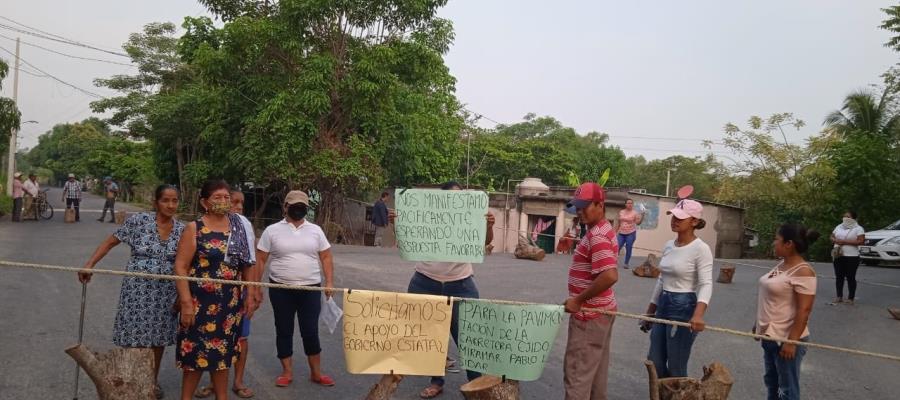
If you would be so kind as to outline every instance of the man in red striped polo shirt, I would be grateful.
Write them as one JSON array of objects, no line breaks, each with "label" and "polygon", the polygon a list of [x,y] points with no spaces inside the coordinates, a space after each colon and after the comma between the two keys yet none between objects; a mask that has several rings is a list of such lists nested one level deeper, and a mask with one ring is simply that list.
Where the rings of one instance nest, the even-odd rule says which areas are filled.
[{"label": "man in red striped polo shirt", "polygon": [[595,312],[581,311],[582,307],[614,311],[618,308],[612,286],[618,281],[617,262],[618,250],[613,229],[605,216],[605,194],[602,187],[596,183],[588,182],[577,187],[568,211],[574,211],[590,229],[576,247],[569,273],[568,288],[570,297],[565,301],[565,311],[572,314],[569,322],[568,339],[564,364],[565,400],[606,400],[606,395],[611,336],[614,317]]}]

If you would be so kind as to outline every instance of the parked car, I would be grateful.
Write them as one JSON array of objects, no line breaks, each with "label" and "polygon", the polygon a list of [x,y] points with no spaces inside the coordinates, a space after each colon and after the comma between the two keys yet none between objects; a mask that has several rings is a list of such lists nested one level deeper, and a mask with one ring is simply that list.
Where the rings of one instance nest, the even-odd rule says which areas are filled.
[{"label": "parked car", "polygon": [[900,265],[900,219],[883,229],[865,233],[865,244],[859,247],[861,261],[866,265],[885,265],[889,264],[896,265]]}]

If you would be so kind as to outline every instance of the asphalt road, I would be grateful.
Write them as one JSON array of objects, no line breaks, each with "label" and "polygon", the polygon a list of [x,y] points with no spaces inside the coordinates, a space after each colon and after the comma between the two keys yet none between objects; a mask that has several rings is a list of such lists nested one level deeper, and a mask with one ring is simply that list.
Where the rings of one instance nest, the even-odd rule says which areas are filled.
[{"label": "asphalt road", "polygon": [[[0,399],[72,399],[75,365],[62,351],[76,342],[81,287],[73,274],[4,268],[0,270],[0,303],[4,311],[0,323]],[[900,321],[890,318],[884,307],[900,304],[900,269],[861,267],[856,306],[830,306],[825,304],[834,294],[832,266],[818,263],[819,289],[810,324],[813,342],[900,355]],[[377,380],[377,376],[348,374],[344,368],[340,332],[322,333],[324,369],[337,381],[337,387],[323,388],[307,382],[305,363],[297,359],[294,384],[288,388],[276,388],[272,382],[281,369],[275,356],[274,329],[270,305],[265,303],[254,319],[246,381],[261,399],[360,399]],[[79,224],[64,224],[59,210],[53,220],[16,224],[0,221],[0,260],[80,266],[116,225],[96,222],[88,210]],[[804,360],[801,382],[803,399],[896,399],[900,390],[900,363],[811,349]],[[489,256],[485,264],[476,266],[477,281],[482,297],[555,303],[565,299],[568,257],[549,256],[542,262],[517,260],[507,253]],[[726,365],[736,377],[731,399],[764,399],[762,352],[758,342],[741,337],[708,332],[701,334],[695,343],[690,366],[691,376],[702,376],[702,365],[716,360]],[[336,286],[404,292],[413,270],[412,264],[401,260],[395,250],[336,246]],[[615,322],[609,389],[610,399],[647,399],[647,375],[642,363],[648,348],[648,336],[640,332],[634,320],[620,319]],[[756,280],[774,265],[772,261],[740,261],[760,266],[738,266],[733,285],[716,284],[707,319],[708,324],[747,331],[753,324],[756,305]],[[121,278],[97,275],[89,286],[85,327],[85,343],[96,351],[112,348],[111,335]],[[562,399],[562,364],[566,332],[562,328],[540,381],[522,383],[522,399]],[[616,288],[621,311],[640,312],[645,309],[654,281],[623,273]],[[160,378],[168,399],[176,399],[180,386],[180,371],[175,368],[172,349],[167,350]],[[428,383],[426,377],[409,377],[402,382],[395,399],[416,399],[418,390]],[[97,267],[122,269],[127,261],[128,247],[118,246]],[[450,374],[443,398],[462,398],[456,389],[464,380],[464,374]],[[79,399],[97,399],[92,383],[82,374]],[[102,209],[102,199],[88,195],[83,210]],[[50,198],[59,207],[59,191],[53,191]],[[301,354],[299,337],[295,337],[295,352]]]}]

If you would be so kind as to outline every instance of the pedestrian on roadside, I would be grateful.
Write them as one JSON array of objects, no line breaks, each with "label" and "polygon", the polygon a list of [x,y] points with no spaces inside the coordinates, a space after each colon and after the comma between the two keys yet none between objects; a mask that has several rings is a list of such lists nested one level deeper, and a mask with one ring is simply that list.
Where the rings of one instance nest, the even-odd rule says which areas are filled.
[{"label": "pedestrian on roadside", "polygon": [[[844,212],[842,223],[835,227],[831,235],[831,240],[833,244],[832,254],[834,270],[836,278],[836,297],[829,305],[835,305],[843,303],[854,305],[857,285],[856,275],[860,262],[859,246],[865,243],[865,229],[857,223],[857,213],[851,210]],[[847,300],[843,300],[843,289],[845,280],[847,281],[848,295]]]},{"label": "pedestrian on roadside", "polygon": [[[415,272],[409,283],[408,288],[409,293],[447,296],[465,298],[479,298],[479,293],[474,277],[474,270],[471,263],[438,262],[423,262],[416,262]],[[431,378],[429,386],[420,391],[419,396],[424,399],[434,398],[442,394],[445,381],[444,377],[437,376]],[[458,343],[458,303],[454,302],[452,307],[451,330],[451,336],[454,342]],[[486,229],[485,246],[493,242],[493,228],[496,218],[489,212],[486,216]],[[462,190],[461,186],[455,181],[451,181],[442,185],[441,190]],[[466,370],[467,379],[470,381],[481,376],[479,372]],[[391,211],[388,218],[392,224],[396,218],[396,212]],[[448,358],[447,368],[456,369],[453,360]]]},{"label": "pedestrian on roadside", "polygon": [[[179,202],[178,190],[173,185],[160,185],[154,192],[154,212],[137,213],[129,217],[122,226],[100,244],[82,268],[91,269],[114,247],[123,242],[132,248],[126,271],[131,272],[171,275],[177,247],[185,225],[175,218]],[[174,345],[177,326],[177,316],[172,308],[176,298],[175,284],[171,281],[133,277],[125,277],[122,283],[113,333],[113,343],[121,347],[151,348],[154,354],[154,380],[158,379],[159,369],[165,346]],[[86,283],[91,280],[91,272],[78,273],[79,282]],[[158,400],[164,396],[160,385],[155,381],[155,395]]]},{"label": "pedestrian on roadside", "polygon": [[607,400],[607,387],[612,329],[615,317],[595,311],[582,310],[582,307],[608,311],[617,311],[617,304],[613,287],[618,279],[616,255],[618,251],[614,230],[605,216],[605,192],[598,183],[586,182],[577,188],[567,208],[569,212],[575,211],[588,229],[576,248],[568,276],[568,297],[564,303],[565,311],[572,314],[569,321],[568,336],[564,362],[564,387],[566,400]]},{"label": "pedestrian on roadside", "polygon": [[76,179],[74,174],[70,173],[69,172],[67,181],[64,185],[62,198],[66,205],[66,208],[74,208],[75,212],[75,221],[80,222],[80,202],[82,198],[82,184]]},{"label": "pedestrian on roadside", "polygon": [[[333,283],[333,258],[330,244],[323,230],[317,225],[305,220],[309,207],[309,198],[305,192],[296,190],[288,192],[283,204],[284,219],[267,227],[261,236],[258,244],[256,256],[261,273],[268,261],[270,283],[317,288],[324,286],[326,298],[331,298]],[[318,324],[321,307],[321,293],[316,290],[300,290],[277,288],[269,288],[269,295],[274,315],[277,355],[282,367],[282,373],[274,380],[277,387],[287,387],[293,382],[293,340],[295,317],[298,323],[312,382],[324,386],[335,386],[335,380],[321,372],[321,349],[318,328]]]},{"label": "pedestrian on roadside", "polygon": [[[249,353],[250,322],[255,310],[246,309],[241,322],[240,333],[238,341],[240,353],[237,361],[234,365],[234,379],[231,390],[240,398],[252,398],[256,394],[244,384],[244,373]],[[256,241],[255,232],[252,224],[243,214],[243,210],[245,199],[243,192],[238,189],[232,188],[230,192],[231,200],[231,213],[239,217],[244,227],[249,248],[254,249]],[[245,287],[242,292],[243,299],[253,295],[257,304],[261,303],[260,287]],[[202,387],[195,392],[194,397],[199,398],[206,398],[214,395],[214,388],[210,385]],[[253,270],[260,268],[256,264],[255,251],[250,251],[250,260]],[[254,272],[253,279],[244,279],[258,281],[258,272]]]},{"label": "pedestrian on roadside", "polygon": [[777,230],[773,244],[776,256],[782,259],[772,270],[759,279],[757,316],[754,328],[754,333],[770,337],[774,340],[763,340],[761,344],[764,352],[765,371],[764,378],[769,400],[800,400],[799,378],[801,362],[806,352],[806,347],[777,341],[785,339],[806,342],[809,338],[808,323],[815,297],[817,282],[815,270],[802,256],[810,246],[820,235],[798,224],[784,224]]},{"label": "pedestrian on roadside", "polygon": [[199,283],[183,281],[176,281],[180,314],[180,328],[176,336],[177,342],[176,365],[183,370],[181,400],[190,400],[196,389],[205,370],[210,374],[216,400],[227,399],[229,369],[237,362],[240,349],[238,342],[243,315],[257,308],[254,297],[242,298],[240,281],[254,279],[256,274],[251,267],[251,252],[243,223],[236,215],[230,213],[231,206],[230,189],[224,180],[208,180],[201,188],[199,201],[205,213],[198,219],[186,225],[178,246],[174,269],[176,276],[184,276],[230,280],[236,284],[224,284],[207,282]]},{"label": "pedestrian on roadside", "polygon": [[618,216],[614,230],[617,232],[617,243],[620,253],[624,246],[626,253],[624,263],[624,269],[629,269],[629,265],[632,254],[633,246],[636,240],[637,232],[637,227],[642,221],[644,216],[644,212],[639,213],[634,210],[634,201],[628,197],[625,203],[625,208],[619,211]]},{"label": "pedestrian on roadside", "polygon": [[381,197],[375,202],[373,207],[372,222],[375,227],[374,247],[382,247],[383,236],[389,223],[388,216],[388,209],[386,203],[390,197],[389,193],[386,191],[381,193]]},{"label": "pedestrian on roadside", "polygon": [[22,222],[22,217],[23,197],[25,193],[24,187],[22,181],[22,172],[15,172],[13,182],[13,199],[12,222]]},{"label": "pedestrian on roadside", "polygon": [[664,246],[659,264],[661,273],[652,293],[646,314],[658,318],[690,323],[690,328],[642,322],[641,326],[644,331],[650,330],[650,345],[648,359],[654,363],[658,377],[663,378],[688,376],[688,363],[693,343],[698,333],[705,329],[705,323],[703,319],[711,297],[713,288],[713,257],[710,247],[702,240],[696,236],[695,231],[704,228],[707,223],[702,218],[702,205],[695,200],[685,199],[678,202],[675,207],[667,212],[671,217],[671,230],[677,234],[676,239],[668,241]]},{"label": "pedestrian on roadside", "polygon": [[98,220],[100,222],[104,221],[107,210],[110,212],[110,223],[115,223],[115,204],[119,191],[119,186],[113,181],[111,177],[108,176],[104,178],[104,193],[105,201],[101,216]]},{"label": "pedestrian on roadside", "polygon": [[37,222],[38,218],[37,199],[40,193],[40,186],[37,180],[36,174],[30,172],[28,180],[25,181],[23,185],[24,195],[24,206],[23,219],[28,219],[29,214],[31,215],[33,220]]}]

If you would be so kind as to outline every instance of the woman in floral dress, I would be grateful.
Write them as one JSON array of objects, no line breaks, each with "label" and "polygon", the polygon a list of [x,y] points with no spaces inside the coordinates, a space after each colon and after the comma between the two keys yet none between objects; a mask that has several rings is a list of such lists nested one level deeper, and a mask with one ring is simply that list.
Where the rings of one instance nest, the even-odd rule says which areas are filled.
[{"label": "woman in floral dress", "polygon": [[[177,281],[180,315],[180,328],[177,335],[177,346],[176,363],[183,371],[182,400],[189,400],[198,386],[202,373],[207,370],[210,374],[216,400],[227,399],[228,371],[238,358],[240,348],[238,344],[243,307],[256,307],[254,298],[241,299],[241,285]],[[201,189],[200,204],[206,211],[201,218],[186,226],[179,245],[175,263],[175,275],[239,281],[254,277],[252,272],[246,269],[251,266],[250,251],[242,223],[237,216],[229,213],[231,206],[229,185],[219,179],[205,182]]]},{"label": "woman in floral dress", "polygon": [[[167,275],[171,275],[177,247],[185,225],[175,218],[179,201],[177,188],[170,185],[161,185],[156,190],[154,196],[155,213],[137,213],[130,217],[98,247],[83,268],[91,269],[114,247],[123,242],[131,247],[131,256],[127,265],[126,271]],[[151,348],[155,356],[155,377],[158,376],[160,362],[165,346],[174,345],[177,323],[177,315],[173,310],[176,298],[175,286],[172,281],[129,277],[125,277],[122,283],[113,336],[114,345],[125,347]],[[79,279],[83,284],[90,281],[91,273],[79,273]],[[157,383],[155,390],[156,398],[162,398],[162,391]]]}]

